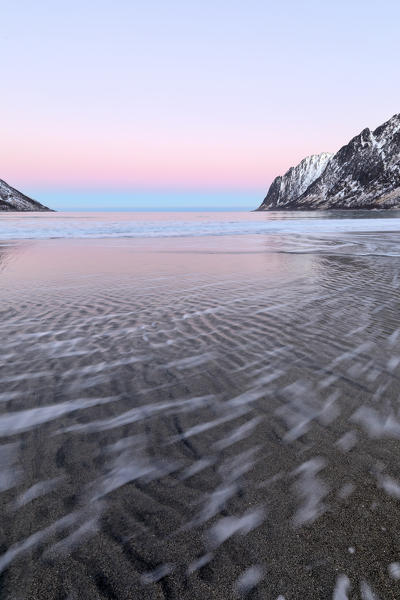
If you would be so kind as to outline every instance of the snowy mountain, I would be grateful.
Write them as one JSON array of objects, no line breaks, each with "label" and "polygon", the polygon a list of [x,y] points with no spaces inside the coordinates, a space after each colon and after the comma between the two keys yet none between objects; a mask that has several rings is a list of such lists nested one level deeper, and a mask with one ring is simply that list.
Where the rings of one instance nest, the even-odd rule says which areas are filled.
[{"label": "snowy mountain", "polygon": [[0,180],[0,211],[49,211],[51,210],[38,202],[26,196],[10,186],[2,180]]},{"label": "snowy mountain", "polygon": [[331,153],[321,153],[323,154],[309,156],[302,160],[296,167],[292,167],[282,176],[276,177],[272,184],[264,201],[260,208],[279,208],[293,202],[302,195],[315,180],[320,177],[332,155]]},{"label": "snowy mountain", "polygon": [[292,210],[311,209],[400,208],[400,114],[398,114],[372,132],[367,128],[332,156],[326,153],[304,159],[298,166],[291,169],[282,177],[277,177],[272,184],[265,199],[258,210],[272,210],[283,209]]}]

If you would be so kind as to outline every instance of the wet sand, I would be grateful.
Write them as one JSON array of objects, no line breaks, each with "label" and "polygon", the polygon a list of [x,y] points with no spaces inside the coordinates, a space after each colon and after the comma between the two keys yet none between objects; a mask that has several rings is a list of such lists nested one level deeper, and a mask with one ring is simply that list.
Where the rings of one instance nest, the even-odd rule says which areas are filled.
[{"label": "wet sand", "polygon": [[59,240],[0,243],[1,356],[0,365],[0,571],[0,598],[15,600],[146,599],[227,599],[245,596],[252,599],[285,600],[400,598],[400,537],[397,530],[400,501],[400,411],[399,245],[396,234],[367,234],[303,238],[274,236],[149,240]]}]

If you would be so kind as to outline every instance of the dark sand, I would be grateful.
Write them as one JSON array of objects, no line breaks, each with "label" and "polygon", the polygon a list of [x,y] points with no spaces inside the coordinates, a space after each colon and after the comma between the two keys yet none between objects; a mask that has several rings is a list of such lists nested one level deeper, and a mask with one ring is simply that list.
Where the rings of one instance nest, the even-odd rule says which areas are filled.
[{"label": "dark sand", "polygon": [[25,242],[0,245],[1,356],[0,365],[0,500],[0,599],[14,600],[177,599],[230,599],[246,593],[249,599],[285,600],[400,598],[400,565],[399,509],[400,505],[400,348],[398,256],[387,256],[399,243],[389,235],[369,236],[311,241],[306,254],[293,238],[234,238],[150,241],[118,240]]}]

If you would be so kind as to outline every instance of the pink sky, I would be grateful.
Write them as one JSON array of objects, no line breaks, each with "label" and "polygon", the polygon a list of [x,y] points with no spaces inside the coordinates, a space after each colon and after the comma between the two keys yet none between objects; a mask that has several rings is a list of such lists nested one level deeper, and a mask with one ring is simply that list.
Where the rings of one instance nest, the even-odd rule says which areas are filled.
[{"label": "pink sky", "polygon": [[37,3],[23,0],[17,6],[9,2],[1,15],[8,28],[0,40],[2,71],[0,177],[17,187],[41,189],[74,188],[144,188],[265,189],[276,175],[281,174],[308,154],[336,150],[367,125],[373,128],[400,110],[400,79],[398,73],[400,5],[396,2],[337,2],[328,6],[312,0],[302,3],[287,0],[281,3],[255,1],[249,5],[228,2],[195,4],[174,0],[167,4],[155,1],[140,4],[119,0],[113,7],[106,1],[79,3],[75,0],[56,8],[41,0]]}]

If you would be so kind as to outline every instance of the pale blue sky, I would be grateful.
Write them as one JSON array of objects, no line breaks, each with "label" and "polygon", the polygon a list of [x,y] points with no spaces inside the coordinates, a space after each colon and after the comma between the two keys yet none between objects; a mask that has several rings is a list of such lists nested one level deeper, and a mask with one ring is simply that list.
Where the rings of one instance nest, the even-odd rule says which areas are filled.
[{"label": "pale blue sky", "polygon": [[[400,110],[399,50],[400,3],[393,1],[339,1],[324,3],[313,0],[270,2],[205,1],[196,3],[179,1],[67,1],[22,0],[1,2],[0,60],[2,73],[0,163],[0,178],[56,208],[119,208],[198,207],[199,201],[225,207],[254,207],[261,199],[272,179],[308,154],[337,149],[367,125],[373,128]],[[170,199],[176,189],[182,192]]]}]

